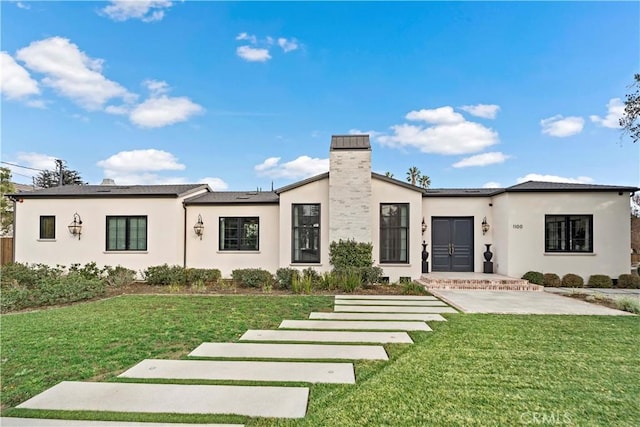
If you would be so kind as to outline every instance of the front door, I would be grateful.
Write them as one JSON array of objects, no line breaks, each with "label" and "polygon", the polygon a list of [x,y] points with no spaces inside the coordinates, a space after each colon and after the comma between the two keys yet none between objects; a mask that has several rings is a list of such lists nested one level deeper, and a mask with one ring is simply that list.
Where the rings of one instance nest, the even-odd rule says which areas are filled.
[{"label": "front door", "polygon": [[432,271],[473,272],[473,217],[432,217]]}]

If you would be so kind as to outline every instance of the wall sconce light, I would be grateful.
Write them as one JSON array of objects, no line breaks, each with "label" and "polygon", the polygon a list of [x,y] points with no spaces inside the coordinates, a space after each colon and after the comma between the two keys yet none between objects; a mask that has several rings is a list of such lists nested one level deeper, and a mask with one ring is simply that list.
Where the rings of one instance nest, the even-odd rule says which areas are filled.
[{"label": "wall sconce light", "polygon": [[425,233],[427,229],[427,225],[424,218],[422,219],[421,228],[422,233],[424,236],[424,232]]},{"label": "wall sconce light", "polygon": [[194,231],[196,235],[200,237],[201,241],[204,233],[204,226],[201,215],[199,213],[198,217],[197,222],[194,226]]},{"label": "wall sconce light", "polygon": [[483,218],[482,225],[482,230],[484,236],[489,230],[490,228],[490,226],[487,221],[486,216]]},{"label": "wall sconce light", "polygon": [[83,223],[78,213],[76,212],[73,216],[73,222],[68,225],[69,232],[75,237],[76,235],[80,241],[80,239],[82,230],[82,225]]}]

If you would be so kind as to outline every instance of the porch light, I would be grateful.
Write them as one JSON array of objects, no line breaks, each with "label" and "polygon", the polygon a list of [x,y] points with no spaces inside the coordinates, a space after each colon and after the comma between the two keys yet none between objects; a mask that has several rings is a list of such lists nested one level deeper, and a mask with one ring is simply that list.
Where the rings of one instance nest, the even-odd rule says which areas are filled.
[{"label": "porch light", "polygon": [[73,221],[68,226],[69,231],[74,237],[77,236],[79,240],[80,240],[82,228],[82,222],[81,218],[77,212],[73,214]]},{"label": "porch light", "polygon": [[489,230],[490,228],[490,226],[487,221],[486,217],[484,217],[482,223],[482,231],[484,236]]},{"label": "porch light", "polygon": [[427,225],[424,218],[422,220],[421,229],[423,236],[424,234],[425,233],[427,229]]},{"label": "porch light", "polygon": [[194,226],[194,231],[196,235],[200,237],[200,241],[201,240],[204,233],[204,226],[201,215],[199,213],[198,217],[197,222]]}]

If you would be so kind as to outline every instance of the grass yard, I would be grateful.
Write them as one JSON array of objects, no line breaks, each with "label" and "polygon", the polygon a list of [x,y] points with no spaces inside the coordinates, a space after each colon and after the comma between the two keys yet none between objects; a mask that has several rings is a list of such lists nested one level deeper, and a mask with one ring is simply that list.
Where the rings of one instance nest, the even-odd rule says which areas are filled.
[{"label": "grass yard", "polygon": [[[471,315],[447,315],[449,322],[431,322],[434,333],[411,333],[416,345],[387,345],[390,362],[356,362],[357,385],[312,385],[307,418],[298,421],[253,419],[229,416],[196,416],[120,414],[100,414],[101,419],[148,421],[201,422],[245,422],[249,425],[373,426],[462,425],[640,425],[640,349],[638,317]],[[312,311],[332,309],[332,298],[319,296],[129,296],[31,313],[2,316],[2,395],[3,415],[87,418],[96,417],[93,413],[21,410],[9,408],[64,380],[113,380],[116,375],[145,358],[181,358],[203,341],[234,341],[249,328],[275,328],[283,318],[303,319]]]}]

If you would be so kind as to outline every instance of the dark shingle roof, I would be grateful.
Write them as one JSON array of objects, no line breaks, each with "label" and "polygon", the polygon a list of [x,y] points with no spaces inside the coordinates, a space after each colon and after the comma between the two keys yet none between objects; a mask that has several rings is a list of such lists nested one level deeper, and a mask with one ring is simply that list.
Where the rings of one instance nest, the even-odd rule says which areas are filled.
[{"label": "dark shingle roof", "polygon": [[424,190],[424,196],[427,197],[488,197],[505,191],[501,188],[465,188],[453,189],[435,188],[431,189]]},{"label": "dark shingle roof", "polygon": [[183,185],[132,185],[128,186],[118,185],[70,185],[58,187],[54,187],[21,193],[12,194],[11,196],[22,198],[68,198],[131,197],[181,197],[203,189],[210,191],[207,184],[185,184]]},{"label": "dark shingle roof", "polygon": [[626,186],[603,185],[589,184],[567,183],[546,182],[538,181],[528,181],[504,189],[508,192],[575,192],[586,191],[590,192],[599,191],[613,191],[634,192],[638,190],[638,188]]},{"label": "dark shingle roof", "polygon": [[333,135],[331,141],[330,150],[339,150],[343,149],[348,150],[370,150],[371,147],[369,139],[369,135]]},{"label": "dark shingle roof", "polygon": [[394,178],[388,177],[388,176],[372,172],[372,178],[374,178],[391,183],[392,184],[397,185],[416,191],[421,192],[425,192],[423,191],[425,190],[420,187],[409,184],[411,183],[401,181]]},{"label": "dark shingle roof", "polygon": [[277,193],[271,191],[249,192],[223,191],[225,192],[213,192],[195,196],[186,200],[185,201],[185,205],[204,205],[227,204],[267,204],[271,203],[276,204],[280,201]]},{"label": "dark shingle roof", "polygon": [[329,176],[329,172],[324,172],[324,173],[311,177],[301,181],[296,182],[286,186],[276,189],[275,192],[278,195],[282,193],[302,186],[313,182],[328,178]]}]

